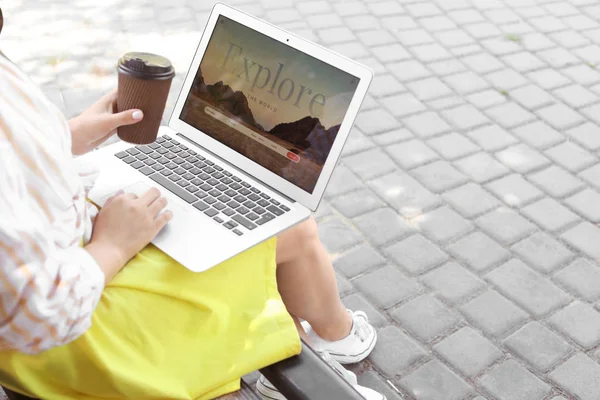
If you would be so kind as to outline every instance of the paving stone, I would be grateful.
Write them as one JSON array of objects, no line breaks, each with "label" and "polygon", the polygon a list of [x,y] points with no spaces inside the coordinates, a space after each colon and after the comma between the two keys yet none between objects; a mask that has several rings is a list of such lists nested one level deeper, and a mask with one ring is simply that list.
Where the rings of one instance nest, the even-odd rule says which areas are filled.
[{"label": "paving stone", "polygon": [[456,73],[460,71],[465,71],[465,66],[456,59],[450,59],[448,60],[444,60],[428,64],[428,68],[437,76],[444,76]]},{"label": "paving stone", "polygon": [[546,169],[529,175],[528,179],[537,185],[553,197],[560,198],[568,195],[584,187],[583,182],[568,172],[557,166],[553,165]]},{"label": "paving stone", "polygon": [[376,304],[385,309],[393,306],[417,293],[421,287],[413,281],[401,274],[396,267],[390,266],[385,267],[365,274],[354,280],[356,287]]},{"label": "paving stone", "polygon": [[572,107],[577,108],[587,106],[599,100],[598,96],[592,92],[579,85],[571,85],[556,90],[552,93],[559,98]]},{"label": "paving stone", "polygon": [[470,377],[477,375],[492,364],[497,360],[502,357],[503,353],[488,340],[471,328],[465,327],[451,335],[433,347],[433,350],[465,376]]},{"label": "paving stone", "polygon": [[378,209],[353,219],[354,224],[367,238],[374,246],[382,246],[406,237],[415,232],[415,228],[409,224],[406,220],[395,211],[388,207]]},{"label": "paving stone", "polygon": [[566,131],[567,134],[580,144],[589,150],[593,151],[600,149],[600,128],[598,125],[591,123],[586,123]]},{"label": "paving stone", "polygon": [[[422,18],[419,21],[420,25],[428,31],[431,32],[443,31],[447,31],[451,29],[456,29],[457,25],[453,21],[447,17],[442,15],[437,16]],[[439,37],[441,41],[441,35],[437,37]]]},{"label": "paving stone", "polygon": [[345,43],[341,43],[329,45],[330,49],[345,56],[349,58],[357,58],[366,57],[370,55],[369,50],[363,45],[357,42],[349,42]]},{"label": "paving stone", "polygon": [[564,67],[578,63],[579,59],[570,52],[565,49],[558,47],[542,51],[537,54],[541,59],[545,61],[553,68],[559,69]]},{"label": "paving stone", "polygon": [[489,107],[503,103],[507,101],[507,97],[503,95],[494,89],[490,89],[470,95],[465,98],[475,106],[480,109],[484,109]]},{"label": "paving stone", "polygon": [[454,95],[447,97],[429,101],[427,104],[429,107],[437,111],[443,110],[456,107],[460,105],[465,104],[465,101],[461,97]]},{"label": "paving stone", "polygon": [[396,36],[402,45],[410,46],[434,42],[434,38],[429,33],[427,30],[422,29],[418,29],[404,30],[396,33]]},{"label": "paving stone", "polygon": [[468,132],[467,135],[481,147],[487,151],[495,151],[509,146],[518,142],[517,140],[498,125],[488,125]]},{"label": "paving stone", "polygon": [[370,87],[369,92],[373,96],[378,98],[406,91],[403,85],[398,82],[392,75],[386,74],[381,75],[376,75],[373,80]]},{"label": "paving stone", "polygon": [[343,303],[348,309],[353,310],[360,310],[365,312],[368,318],[371,325],[377,328],[389,325],[389,323],[384,315],[383,315],[360,294],[356,293],[347,296],[342,299]]},{"label": "paving stone", "polygon": [[512,352],[526,361],[538,371],[544,372],[552,368],[557,364],[573,350],[573,346],[556,334],[545,327],[537,321],[533,321],[523,327],[503,341],[503,344]]},{"label": "paving stone", "polygon": [[438,44],[425,44],[423,45],[414,46],[411,50],[417,59],[422,62],[427,62],[425,63],[451,58],[452,56],[448,51]]},{"label": "paving stone", "polygon": [[333,218],[319,224],[319,233],[322,241],[328,251],[335,253],[348,249],[356,245],[362,241],[360,234],[358,233],[338,218]]},{"label": "paving stone", "polygon": [[436,161],[434,162],[417,168],[411,171],[411,174],[423,185],[434,193],[440,193],[458,186],[468,181],[467,177],[458,171],[448,163],[444,161]]},{"label": "paving stone", "polygon": [[415,134],[420,137],[427,138],[450,130],[451,128],[436,112],[427,112],[403,119],[403,123]]},{"label": "paving stone", "polygon": [[519,53],[508,55],[502,58],[503,61],[516,70],[523,73],[542,68],[546,66],[546,64],[532,54],[528,52]]},{"label": "paving stone", "polygon": [[522,307],[537,317],[544,315],[559,307],[568,303],[570,299],[568,295],[552,283],[527,266],[519,260],[513,259],[488,274],[487,279],[499,288],[499,290]]},{"label": "paving stone", "polygon": [[554,280],[560,284],[572,293],[590,302],[597,301],[600,297],[600,267],[584,259],[578,259],[572,263],[567,267],[560,271],[554,276]]},{"label": "paving stone", "polygon": [[578,175],[585,180],[597,188],[600,187],[600,164],[597,164],[593,166],[580,172]]},{"label": "paving stone", "polygon": [[473,37],[477,39],[483,39],[493,37],[500,35],[501,31],[494,24],[487,22],[480,22],[462,26],[464,27],[462,28],[469,33]]},{"label": "paving stone", "polygon": [[563,69],[561,72],[570,78],[571,80],[580,84],[589,86],[600,81],[600,74],[595,69],[588,65],[584,64],[570,67]]},{"label": "paving stone", "polygon": [[600,259],[600,249],[597,245],[600,238],[600,228],[586,221],[569,230],[562,235],[562,239],[578,250],[586,254],[591,258],[596,260]]},{"label": "paving stone", "polygon": [[523,76],[523,75],[511,69],[504,69],[486,75],[485,77],[496,89],[501,90],[509,91],[520,86],[527,84],[528,82]]},{"label": "paving stone", "polygon": [[545,194],[521,177],[522,176],[513,174],[490,183],[486,185],[486,188],[492,192],[508,205],[511,206],[522,206],[542,197]]},{"label": "paving stone", "polygon": [[393,33],[397,33],[399,30],[408,29],[413,29],[418,27],[418,25],[414,19],[409,16],[405,15],[392,15],[394,16],[381,17],[379,18],[381,25],[385,28],[389,30]]},{"label": "paving stone", "polygon": [[483,114],[471,105],[463,105],[458,107],[442,111],[442,116],[459,129],[469,129],[484,124],[489,121]]},{"label": "paving stone", "polygon": [[480,12],[474,9],[463,10],[455,11],[448,13],[449,17],[459,24],[465,24],[483,21],[484,17]]},{"label": "paving stone", "polygon": [[397,169],[396,165],[388,155],[378,148],[375,148],[353,155],[345,157],[345,163],[351,170],[363,180],[367,180],[390,173]]},{"label": "paving stone", "polygon": [[395,309],[391,312],[392,318],[397,321],[400,325],[422,341],[427,342],[447,331],[459,322],[459,318],[455,313],[433,297],[428,295],[424,295],[410,301]]},{"label": "paving stone", "polygon": [[401,214],[406,217],[412,217],[420,214],[425,210],[439,204],[440,199],[427,190],[411,177],[404,173],[398,172],[394,172],[383,177],[375,179],[367,183],[377,194]]},{"label": "paving stone", "polygon": [[509,170],[504,166],[486,153],[481,152],[464,158],[454,162],[454,165],[461,171],[467,175],[473,180],[478,183],[483,183],[500,177],[509,173]]},{"label": "paving stone", "polygon": [[522,209],[523,214],[532,220],[542,228],[548,231],[555,231],[560,230],[579,219],[576,215],[556,201],[550,198],[545,198]]},{"label": "paving stone", "polygon": [[411,56],[404,48],[404,47],[397,43],[394,43],[381,46],[371,47],[370,50],[377,59],[384,63],[405,60],[411,58]]},{"label": "paving stone", "polygon": [[409,115],[418,113],[426,110],[426,106],[419,100],[415,96],[410,93],[404,93],[392,96],[381,99],[380,101],[385,108],[396,117],[404,117]]},{"label": "paving stone", "polygon": [[422,282],[434,290],[436,294],[444,300],[451,303],[456,303],[460,302],[485,286],[485,283],[456,262],[450,262],[428,273],[422,278]]},{"label": "paving stone", "polygon": [[473,72],[467,71],[456,74],[448,76],[444,78],[445,82],[451,87],[458,93],[462,95],[468,94],[474,92],[486,89],[490,86],[488,83]]},{"label": "paving stone", "polygon": [[305,19],[311,27],[317,29],[343,25],[342,19],[337,15],[331,13],[327,14],[319,14],[310,16]]},{"label": "paving stone", "polygon": [[356,125],[365,135],[371,135],[391,130],[397,127],[398,123],[394,116],[381,109],[377,109],[359,113],[356,119]]},{"label": "paving stone", "polygon": [[600,366],[584,354],[579,353],[573,357],[549,374],[550,378],[569,393],[577,397],[582,400],[595,400],[600,392]]},{"label": "paving stone", "polygon": [[545,153],[549,158],[572,172],[577,172],[597,162],[597,158],[573,142],[566,142],[547,150]]},{"label": "paving stone", "polygon": [[354,174],[346,167],[343,165],[339,165],[335,169],[329,182],[327,187],[326,194],[327,197],[331,197],[336,196],[356,190],[362,187],[362,185],[358,177]]},{"label": "paving stone", "polygon": [[499,201],[483,189],[479,185],[472,183],[468,183],[465,185],[443,194],[442,198],[461,214],[466,217],[469,218],[482,214],[500,205]]},{"label": "paving stone", "polygon": [[525,75],[539,86],[544,89],[548,90],[563,86],[572,82],[569,79],[555,70],[553,69],[542,69],[544,70],[535,71]]},{"label": "paving stone", "polygon": [[403,169],[410,169],[439,158],[437,154],[422,142],[419,140],[411,140],[411,141],[395,144],[387,147],[386,151]]},{"label": "paving stone", "polygon": [[372,137],[373,142],[382,147],[385,147],[391,144],[410,139],[414,137],[408,130],[404,129],[397,129],[392,131],[376,135]]},{"label": "paving stone", "polygon": [[478,383],[498,400],[542,400],[550,393],[551,387],[537,377],[515,361],[513,360],[508,360],[495,367],[488,373],[478,380]]},{"label": "paving stone", "polygon": [[432,400],[460,400],[472,393],[472,389],[460,378],[437,360],[432,360],[411,373],[400,381],[400,386],[412,396],[418,398]]},{"label": "paving stone", "polygon": [[543,273],[549,273],[564,265],[575,257],[575,255],[554,238],[543,232],[539,232],[512,246],[512,250],[516,253],[533,268]]},{"label": "paving stone", "polygon": [[430,77],[424,79],[412,82],[406,84],[406,86],[411,92],[415,94],[418,99],[422,101],[426,101],[450,95],[454,92],[446,85],[442,81],[436,77]]},{"label": "paving stone", "polygon": [[333,264],[337,270],[341,272],[346,276],[350,278],[354,277],[366,271],[371,270],[379,266],[382,266],[387,262],[380,253],[367,244],[362,244],[350,250],[334,260]]},{"label": "paving stone", "polygon": [[435,138],[428,141],[427,144],[433,148],[447,160],[453,160],[475,152],[479,150],[479,147],[474,144],[463,136],[456,133],[451,133],[446,135]]},{"label": "paving stone", "polygon": [[600,343],[600,313],[590,306],[579,301],[575,301],[567,307],[553,315],[549,320],[550,324],[585,349],[591,349]]},{"label": "paving stone", "polygon": [[518,44],[511,41],[506,40],[502,38],[492,38],[481,41],[481,44],[491,53],[499,56],[518,52],[522,49]]},{"label": "paving stone", "polygon": [[389,32],[385,30],[380,29],[371,30],[362,32],[357,34],[360,41],[367,46],[371,46],[387,44],[395,42],[395,37]]},{"label": "paving stone", "polygon": [[564,141],[563,135],[542,121],[536,121],[520,127],[513,130],[514,134],[532,146],[539,149],[543,149],[558,143]]},{"label": "paving stone", "polygon": [[526,320],[528,316],[525,312],[501,295],[494,291],[487,291],[459,308],[462,313],[475,327],[480,329],[488,335],[495,336],[500,336]]},{"label": "paving stone", "polygon": [[501,69],[504,67],[503,63],[499,61],[499,59],[487,53],[479,53],[479,54],[467,56],[462,58],[461,61],[467,65],[472,71],[478,74],[483,74],[497,70]]},{"label": "paving stone", "polygon": [[336,273],[336,279],[338,290],[338,292],[340,296],[341,297],[347,294],[352,291],[353,291],[354,288],[350,282],[343,276],[338,273]]},{"label": "paving stone", "polygon": [[549,164],[550,162],[547,158],[537,151],[524,144],[520,144],[509,148],[495,154],[496,158],[502,162],[505,165],[511,168],[515,171],[524,174],[543,167]]},{"label": "paving stone", "polygon": [[438,242],[446,242],[454,238],[462,235],[473,229],[473,225],[454,211],[447,207],[441,207],[415,218],[412,222],[428,237]]},{"label": "paving stone", "polygon": [[456,258],[475,271],[480,272],[488,269],[505,261],[510,257],[510,253],[503,248],[497,243],[481,232],[475,232],[468,236],[461,239],[448,247],[449,252]]},{"label": "paving stone", "polygon": [[336,43],[355,41],[356,37],[352,31],[348,28],[344,26],[336,27],[319,30],[319,37],[323,43],[328,45]]},{"label": "paving stone", "polygon": [[513,98],[523,106],[530,110],[535,109],[548,104],[552,103],[554,99],[549,93],[534,85],[529,85],[514,89],[510,93],[510,97]]},{"label": "paving stone", "polygon": [[358,377],[358,381],[359,385],[371,388],[381,394],[385,396],[386,399],[391,400],[404,400],[398,392],[396,388],[392,388],[389,383],[383,380],[376,372],[372,371],[367,371]]},{"label": "paving stone", "polygon": [[386,248],[385,252],[390,259],[413,275],[421,274],[445,262],[448,258],[447,254],[427,239],[420,235],[415,235]]},{"label": "paving stone", "polygon": [[567,129],[575,125],[584,121],[582,116],[565,105],[561,103],[556,104],[543,108],[537,111],[537,114],[544,120],[556,129],[562,130]]},{"label": "paving stone", "polygon": [[327,217],[332,215],[332,210],[326,200],[322,200],[313,215],[316,220],[320,220]]},{"label": "paving stone", "polygon": [[600,204],[600,194],[592,189],[586,189],[565,200],[565,204],[570,207],[576,212],[588,221],[596,223],[600,221],[600,207],[597,207],[597,204]]},{"label": "paving stone", "polygon": [[364,214],[377,209],[385,207],[385,203],[370,190],[363,188],[335,198],[331,200],[332,205],[346,217],[351,218]]},{"label": "paving stone", "polygon": [[405,61],[391,64],[387,65],[388,70],[398,79],[403,82],[410,81],[420,78],[423,78],[431,75],[431,73],[423,64],[418,61],[414,60],[408,60],[410,61]]},{"label": "paving stone", "polygon": [[517,126],[531,121],[535,119],[535,116],[517,104],[508,102],[491,108],[485,111],[488,116],[505,128],[513,128]]}]

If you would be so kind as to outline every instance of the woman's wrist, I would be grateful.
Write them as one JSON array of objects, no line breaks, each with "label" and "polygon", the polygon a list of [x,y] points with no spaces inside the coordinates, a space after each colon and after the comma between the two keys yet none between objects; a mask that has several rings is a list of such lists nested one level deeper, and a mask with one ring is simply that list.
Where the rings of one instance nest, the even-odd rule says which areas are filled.
[{"label": "woman's wrist", "polygon": [[126,257],[121,250],[117,246],[110,243],[99,240],[95,240],[86,245],[85,249],[96,261],[105,275],[105,284],[108,284],[113,278],[123,267],[127,261]]}]

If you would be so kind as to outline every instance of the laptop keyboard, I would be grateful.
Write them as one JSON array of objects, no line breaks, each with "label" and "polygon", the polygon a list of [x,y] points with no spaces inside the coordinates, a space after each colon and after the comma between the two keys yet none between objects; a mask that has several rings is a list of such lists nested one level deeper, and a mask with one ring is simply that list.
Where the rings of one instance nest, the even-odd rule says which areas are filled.
[{"label": "laptop keyboard", "polygon": [[222,226],[240,236],[244,234],[240,227],[252,230],[271,221],[289,211],[288,207],[226,170],[216,163],[200,155],[166,135],[162,135],[152,144],[135,146],[114,155],[120,159],[187,202]]}]

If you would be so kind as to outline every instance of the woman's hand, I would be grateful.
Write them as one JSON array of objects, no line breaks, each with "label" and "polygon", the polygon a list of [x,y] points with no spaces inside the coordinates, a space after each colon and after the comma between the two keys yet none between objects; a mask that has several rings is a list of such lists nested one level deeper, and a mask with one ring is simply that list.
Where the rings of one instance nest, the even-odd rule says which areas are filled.
[{"label": "woman's hand", "polygon": [[107,284],[112,278],[126,263],[149,243],[172,218],[172,212],[168,210],[163,211],[168,202],[156,188],[152,188],[138,198],[135,194],[117,194],[109,199],[104,205],[96,218],[91,240],[86,249],[96,260],[104,272]]},{"label": "woman's hand", "polygon": [[116,113],[117,90],[116,89],[101,98],[93,105],[78,116],[70,120],[69,124],[72,135],[72,154],[77,155],[84,154],[92,150],[108,139],[111,136],[116,133],[118,127],[137,123],[143,118],[143,114],[141,110],[134,109]]}]

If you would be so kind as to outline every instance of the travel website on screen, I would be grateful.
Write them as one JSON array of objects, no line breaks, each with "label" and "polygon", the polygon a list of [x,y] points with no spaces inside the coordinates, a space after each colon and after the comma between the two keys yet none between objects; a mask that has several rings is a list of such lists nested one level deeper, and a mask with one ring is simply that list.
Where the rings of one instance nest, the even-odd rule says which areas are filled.
[{"label": "travel website on screen", "polygon": [[218,21],[196,75],[180,116],[182,120],[308,192],[312,193],[358,84],[357,78],[229,19],[221,16]]}]

